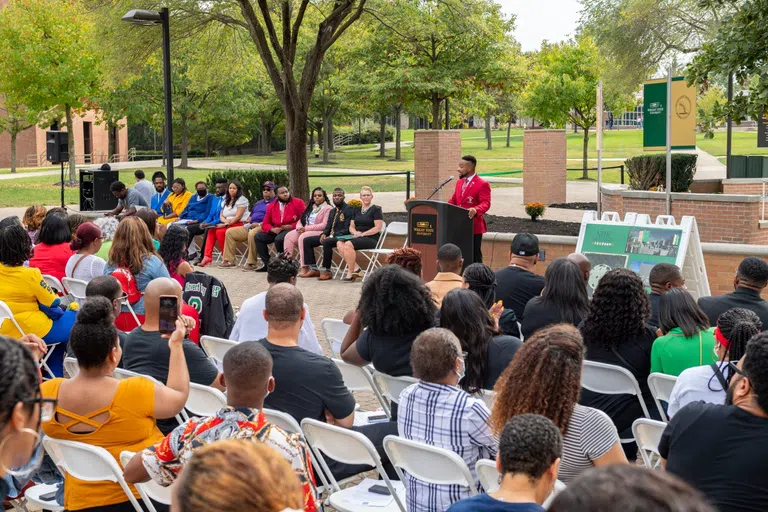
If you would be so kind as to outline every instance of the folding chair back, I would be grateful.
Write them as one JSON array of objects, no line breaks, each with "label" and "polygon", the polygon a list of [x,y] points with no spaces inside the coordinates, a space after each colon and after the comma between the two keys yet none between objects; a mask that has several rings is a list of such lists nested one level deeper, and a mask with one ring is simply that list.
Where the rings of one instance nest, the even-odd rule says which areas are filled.
[{"label": "folding chair back", "polygon": [[403,390],[413,384],[418,383],[418,380],[412,377],[402,376],[396,377],[385,374],[378,371],[374,371],[373,377],[379,388],[383,396],[387,398],[394,403],[399,403],[399,397]]},{"label": "folding chair back", "polygon": [[341,320],[329,318],[325,318],[321,320],[321,327],[325,338],[333,357],[340,358],[340,351],[342,342],[346,334],[349,329],[349,325],[346,324]]},{"label": "folding chair back", "polygon": [[181,413],[185,420],[189,419],[189,414],[195,416],[204,417],[215,416],[218,411],[227,405],[227,400],[225,395],[220,391],[212,387],[194,383],[190,383],[189,395],[184,409]]},{"label": "folding chair back", "polygon": [[387,415],[387,417],[391,417],[388,404],[375,383],[371,374],[367,369],[348,364],[339,359],[332,358],[332,360],[340,371],[346,387],[351,391],[360,391],[373,392],[379,402]]},{"label": "folding chair back", "polygon": [[64,369],[70,378],[74,377],[79,374],[79,365],[75,357],[66,357],[63,362]]},{"label": "folding chair back", "polygon": [[596,393],[613,395],[614,394],[626,394],[635,395],[639,401],[645,417],[648,418],[649,414],[638,383],[633,374],[623,367],[608,364],[585,360],[582,375],[581,383],[582,387]]},{"label": "folding chair back", "polygon": [[111,454],[103,448],[73,441],[66,441],[45,437],[43,443],[46,450],[55,462],[59,469],[78,479],[91,482],[108,481],[119,484],[125,493],[137,512],[142,512],[142,509],[123,477],[123,471]]},{"label": "folding chair back", "polygon": [[223,359],[227,351],[239,343],[231,340],[205,335],[207,336],[201,336],[200,343],[207,355],[219,363],[223,363]]},{"label": "folding chair back", "polygon": [[19,337],[23,337],[26,333],[22,329],[16,320],[11,310],[5,302],[0,300],[0,327],[6,319],[10,321],[16,328],[20,333]]},{"label": "folding chair back", "polygon": [[455,452],[442,448],[388,434],[384,439],[383,444],[390,461],[395,467],[401,481],[405,481],[401,470],[407,471],[409,475],[421,481],[437,485],[457,485],[468,488],[471,496],[477,495],[477,491],[472,474],[464,460]]},{"label": "folding chair back", "polygon": [[641,454],[644,463],[646,467],[653,469],[661,467],[661,456],[658,450],[658,446],[667,423],[659,421],[643,418],[639,418],[633,422],[632,427],[633,435]]},{"label": "folding chair back", "polygon": [[67,293],[71,294],[78,301],[86,299],[86,294],[87,282],[82,280],[66,277],[62,278],[62,283]]},{"label": "folding chair back", "polygon": [[482,459],[477,461],[475,468],[478,479],[482,487],[486,493],[494,492],[500,487],[499,478],[500,474],[498,472],[496,465],[496,461],[488,459]]},{"label": "folding chair back", "polygon": [[661,418],[665,421],[669,421],[667,415],[660,401],[663,401],[669,403],[672,392],[678,377],[655,372],[649,375],[647,381],[650,390],[660,414]]},{"label": "folding chair back", "polygon": [[[144,504],[150,512],[156,511],[150,500],[166,505],[170,505],[172,496],[172,486],[164,487],[158,484],[153,480],[146,481],[148,482],[133,484],[141,497]],[[123,451],[120,455],[121,463],[124,469],[136,453],[128,451]]]},{"label": "folding chair back", "polygon": [[387,225],[387,233],[398,236],[405,236],[406,238],[403,247],[407,246],[408,227],[408,223],[396,221],[391,223]]},{"label": "folding chair back", "polygon": [[65,288],[61,282],[56,277],[49,275],[43,274],[42,276],[44,281],[52,288],[56,291],[62,294],[66,294],[67,292]]},{"label": "folding chair back", "polygon": [[297,433],[303,436],[304,435],[300,425],[291,415],[284,412],[266,408],[263,408],[262,411],[268,422],[290,433]]}]

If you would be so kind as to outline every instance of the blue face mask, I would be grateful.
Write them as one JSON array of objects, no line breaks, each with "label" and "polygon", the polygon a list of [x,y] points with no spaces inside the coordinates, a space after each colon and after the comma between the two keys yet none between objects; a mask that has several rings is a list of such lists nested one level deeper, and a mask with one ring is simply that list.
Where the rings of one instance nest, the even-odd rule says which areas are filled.
[{"label": "blue face mask", "polygon": [[35,473],[40,466],[43,458],[44,452],[42,441],[43,435],[38,433],[37,442],[28,461],[25,465],[17,468],[8,468],[7,473],[17,478],[23,479],[28,477],[32,474]]}]

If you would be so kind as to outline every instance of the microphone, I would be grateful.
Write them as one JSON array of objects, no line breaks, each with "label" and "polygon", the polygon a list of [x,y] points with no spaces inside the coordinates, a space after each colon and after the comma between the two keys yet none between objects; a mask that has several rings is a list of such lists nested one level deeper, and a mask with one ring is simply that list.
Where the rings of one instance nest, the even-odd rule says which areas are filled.
[{"label": "microphone", "polygon": [[452,175],[438,186],[426,200],[429,200],[447,184],[454,179],[454,176]]}]

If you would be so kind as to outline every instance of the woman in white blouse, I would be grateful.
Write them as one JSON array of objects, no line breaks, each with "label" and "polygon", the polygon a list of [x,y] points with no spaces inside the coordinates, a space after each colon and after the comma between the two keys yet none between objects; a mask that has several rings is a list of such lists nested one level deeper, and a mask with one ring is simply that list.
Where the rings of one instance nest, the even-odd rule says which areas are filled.
[{"label": "woman in white blouse", "polygon": [[101,249],[103,237],[102,232],[98,226],[91,222],[87,222],[80,225],[77,229],[70,244],[70,249],[78,251],[71,256],[67,262],[65,269],[65,276],[87,282],[98,276],[104,275],[104,269],[106,265],[105,260],[95,255]]},{"label": "woman in white blouse", "polygon": [[217,242],[220,250],[223,250],[225,241],[226,231],[231,228],[242,226],[249,216],[248,206],[249,206],[248,200],[243,194],[241,183],[237,180],[232,180],[228,185],[228,191],[220,216],[220,223],[208,230],[206,241],[203,260],[200,264],[201,267],[205,267],[212,262],[212,255],[214,246]]}]

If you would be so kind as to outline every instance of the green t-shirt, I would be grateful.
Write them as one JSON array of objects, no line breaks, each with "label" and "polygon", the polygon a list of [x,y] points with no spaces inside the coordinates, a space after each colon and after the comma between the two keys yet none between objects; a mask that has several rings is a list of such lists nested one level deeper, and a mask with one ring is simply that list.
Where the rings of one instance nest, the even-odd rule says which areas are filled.
[{"label": "green t-shirt", "polygon": [[[112,244],[111,240],[107,241],[104,241],[100,250],[95,254],[106,261],[110,260],[109,259],[109,252],[111,248]],[[153,243],[155,250],[159,250],[160,244],[157,240],[153,239]]]},{"label": "green t-shirt", "polygon": [[677,376],[686,369],[697,366],[708,365],[717,361],[713,352],[715,345],[714,328],[707,329],[690,337],[685,337],[681,329],[676,327],[672,329],[664,336],[658,338],[654,341],[651,352],[651,372],[657,372]]}]

